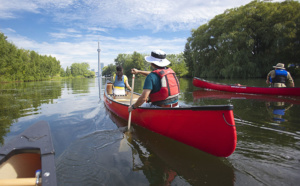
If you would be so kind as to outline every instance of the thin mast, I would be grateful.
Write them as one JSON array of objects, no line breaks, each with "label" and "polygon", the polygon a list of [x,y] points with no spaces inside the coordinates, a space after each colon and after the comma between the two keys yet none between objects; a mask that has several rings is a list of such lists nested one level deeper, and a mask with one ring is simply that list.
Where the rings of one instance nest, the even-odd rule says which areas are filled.
[{"label": "thin mast", "polygon": [[98,40],[98,50],[97,48],[98,54],[98,79],[99,93],[99,97],[101,101],[101,97],[102,83],[102,73],[100,63],[100,51],[101,51],[99,43],[101,42]]}]

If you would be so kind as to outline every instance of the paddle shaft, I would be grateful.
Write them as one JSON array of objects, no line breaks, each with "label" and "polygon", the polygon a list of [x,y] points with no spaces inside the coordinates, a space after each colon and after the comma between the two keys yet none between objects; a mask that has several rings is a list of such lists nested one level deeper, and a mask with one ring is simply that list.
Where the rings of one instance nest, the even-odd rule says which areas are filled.
[{"label": "paddle shaft", "polygon": [[[133,94],[134,86],[135,74],[133,74],[132,78],[132,82],[131,95],[130,102],[130,106],[132,106]],[[130,129],[131,123],[131,116],[132,112],[129,112],[128,125],[128,131]]]},{"label": "paddle shaft", "polygon": [[[0,179],[0,185],[13,186],[35,186],[36,184],[36,178],[17,178],[15,179]],[[41,179],[40,178],[40,183],[41,183]],[[41,184],[37,184],[40,185],[41,185]]]}]

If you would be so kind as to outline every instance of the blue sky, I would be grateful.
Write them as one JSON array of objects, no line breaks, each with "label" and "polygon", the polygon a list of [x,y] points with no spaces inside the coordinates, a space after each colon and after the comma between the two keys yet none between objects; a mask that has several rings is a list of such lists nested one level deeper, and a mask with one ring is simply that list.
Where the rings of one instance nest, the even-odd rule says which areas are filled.
[{"label": "blue sky", "polygon": [[135,51],[144,54],[150,54],[151,50],[160,49],[164,50],[168,54],[177,54],[183,52],[186,40],[191,34],[191,30],[197,28],[201,25],[206,23],[215,16],[222,13],[226,10],[248,4],[252,0],[143,0],[0,0],[0,32],[4,33],[8,38],[7,40],[13,43],[19,48],[35,51],[42,55],[50,55],[57,58],[60,62],[61,66],[65,68],[76,62],[89,62],[91,69],[97,69],[98,57],[97,48],[99,39],[101,48],[100,61],[106,65],[113,63],[118,54],[122,53],[131,54]]}]

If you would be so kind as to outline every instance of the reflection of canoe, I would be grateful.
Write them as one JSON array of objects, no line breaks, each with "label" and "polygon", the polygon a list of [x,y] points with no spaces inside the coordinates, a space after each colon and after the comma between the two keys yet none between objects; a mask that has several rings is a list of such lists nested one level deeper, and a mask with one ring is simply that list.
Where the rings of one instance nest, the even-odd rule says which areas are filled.
[{"label": "reflection of canoe", "polygon": [[[204,182],[207,185],[218,185],[222,182],[222,185],[233,185],[235,179],[233,168],[227,159],[221,159],[210,155],[191,147],[152,132],[142,127],[136,126],[132,132],[130,132],[130,145],[133,149],[133,152],[138,152],[137,154],[142,163],[138,163],[135,167],[135,162],[133,162],[134,169],[142,170],[147,175],[151,175],[152,180],[159,180],[160,176],[166,178],[170,177],[174,173],[185,180],[191,185],[203,185]],[[123,127],[127,126],[127,122],[108,110],[107,113],[113,122],[119,127]],[[176,185],[176,181],[174,184],[171,179],[170,183],[166,183],[163,185]],[[157,172],[163,170],[169,170],[162,174],[157,174]],[[153,155],[149,157],[148,153]],[[162,185],[161,183],[156,185]]]},{"label": "reflection of canoe", "polygon": [[300,106],[300,100],[297,96],[298,99],[294,99],[285,97],[281,97],[269,95],[249,94],[240,94],[229,92],[214,91],[206,90],[197,90],[193,92],[193,96],[194,100],[199,99],[207,98],[218,99],[251,99],[264,101],[271,102],[283,102],[295,104],[299,104]]},{"label": "reflection of canoe", "polygon": [[296,96],[300,96],[300,87],[287,87],[283,88],[267,87],[249,87],[241,85],[231,85],[218,83],[212,82],[202,79],[195,77],[193,79],[193,85],[197,87],[211,89],[216,90],[233,92],[240,93],[260,94],[280,95]]},{"label": "reflection of canoe", "polygon": [[[53,146],[49,127],[47,122],[41,121],[33,125],[14,139],[10,141],[0,149],[0,185],[36,185],[36,181],[42,182],[42,185],[50,185],[48,186],[56,185],[56,174],[54,158],[54,150]],[[35,178],[37,170],[41,170],[40,178]]]},{"label": "reflection of canoe", "polygon": [[[237,140],[236,135],[236,131],[233,113],[233,105],[220,105],[218,106],[198,106],[194,107],[188,106],[176,108],[145,108],[139,107],[132,112],[132,122],[150,130],[183,143],[189,145],[216,156],[226,157],[233,153],[235,149]],[[123,119],[127,120],[129,115],[128,110],[130,95],[119,97],[122,101],[114,100],[112,96],[107,93],[108,87],[111,87],[111,83],[107,83],[104,96],[104,102],[109,109]],[[133,98],[138,99],[139,94],[134,93]]]}]

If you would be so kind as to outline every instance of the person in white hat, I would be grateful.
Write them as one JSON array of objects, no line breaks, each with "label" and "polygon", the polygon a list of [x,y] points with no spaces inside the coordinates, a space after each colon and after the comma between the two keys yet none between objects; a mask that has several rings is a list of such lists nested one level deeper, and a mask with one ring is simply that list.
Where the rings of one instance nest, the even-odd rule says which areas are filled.
[{"label": "person in white hat", "polygon": [[277,63],[277,65],[272,67],[276,69],[274,70],[273,70],[268,73],[266,82],[267,84],[271,84],[271,87],[286,87],[286,83],[288,80],[290,87],[294,87],[294,82],[289,72],[285,70],[284,65],[283,63]]},{"label": "person in white hat", "polygon": [[[178,107],[178,98],[180,91],[179,81],[178,80],[175,73],[172,69],[167,67],[171,62],[167,59],[166,60],[166,55],[164,51],[160,50],[155,50],[151,52],[151,56],[145,56],[145,60],[151,64],[153,71],[144,71],[136,69],[135,68],[131,69],[132,74],[141,74],[147,76],[144,83],[143,90],[142,94],[134,104],[128,108],[129,113],[140,106],[147,107],[165,107],[169,108],[174,107]],[[149,96],[150,100],[147,100]]]}]

